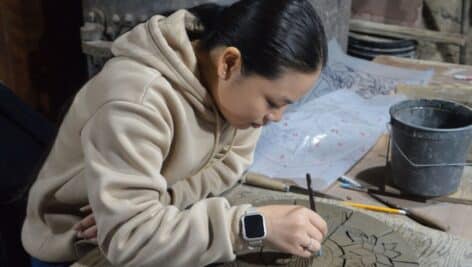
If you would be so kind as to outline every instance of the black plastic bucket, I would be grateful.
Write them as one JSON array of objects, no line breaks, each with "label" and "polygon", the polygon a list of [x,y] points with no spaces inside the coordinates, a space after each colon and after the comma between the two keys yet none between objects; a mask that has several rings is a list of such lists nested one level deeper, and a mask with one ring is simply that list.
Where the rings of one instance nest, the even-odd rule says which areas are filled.
[{"label": "black plastic bucket", "polygon": [[348,38],[348,54],[352,56],[370,60],[380,55],[386,55],[409,58],[416,58],[416,54],[417,42],[414,40],[410,40],[380,36],[366,34],[360,33],[350,32]]},{"label": "black plastic bucket", "polygon": [[467,157],[472,138],[472,110],[468,107],[451,101],[420,99],[422,100],[407,100],[390,107],[391,125],[391,137],[390,141],[391,153],[391,166],[393,183],[403,191],[413,194],[428,197],[440,196],[455,192],[458,188],[463,171]]}]

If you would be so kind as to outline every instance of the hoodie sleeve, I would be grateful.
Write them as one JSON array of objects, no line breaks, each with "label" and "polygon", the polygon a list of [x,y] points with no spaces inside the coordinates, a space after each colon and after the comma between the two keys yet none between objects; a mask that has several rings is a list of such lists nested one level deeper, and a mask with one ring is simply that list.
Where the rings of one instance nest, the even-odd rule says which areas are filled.
[{"label": "hoodie sleeve", "polygon": [[167,186],[166,180],[160,172],[163,161],[170,148],[173,130],[169,111],[164,109],[157,112],[141,105],[122,101],[113,101],[102,106],[86,124],[81,133],[81,139],[85,156],[84,174],[86,179],[89,200],[95,215],[98,231],[98,243],[106,258],[114,265],[125,266],[203,266],[215,262],[229,261],[235,259],[234,246],[239,242],[239,219],[249,205],[231,207],[225,198],[213,198],[200,201],[187,210],[180,210],[176,206],[168,205]]},{"label": "hoodie sleeve", "polygon": [[216,196],[235,185],[241,177],[243,173],[249,166],[252,163],[255,147],[260,134],[260,129],[248,129],[246,130],[239,130],[236,135],[232,148],[222,160],[212,159],[213,163],[210,164],[195,175],[188,178],[189,179],[182,180],[171,186],[172,203],[177,206],[183,209],[202,199],[212,196]]}]

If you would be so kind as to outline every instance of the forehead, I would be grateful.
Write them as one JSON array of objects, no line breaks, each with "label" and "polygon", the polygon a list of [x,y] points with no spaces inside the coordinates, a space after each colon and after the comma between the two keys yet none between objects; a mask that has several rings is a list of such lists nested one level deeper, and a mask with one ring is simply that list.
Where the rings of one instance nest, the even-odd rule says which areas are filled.
[{"label": "forehead", "polygon": [[260,89],[263,94],[270,96],[277,97],[281,97],[285,98],[289,100],[296,101],[305,94],[312,88],[319,77],[321,71],[317,71],[310,73],[303,73],[292,71],[285,71],[282,75],[275,79],[267,79],[263,77],[259,76],[254,76],[251,81]]}]

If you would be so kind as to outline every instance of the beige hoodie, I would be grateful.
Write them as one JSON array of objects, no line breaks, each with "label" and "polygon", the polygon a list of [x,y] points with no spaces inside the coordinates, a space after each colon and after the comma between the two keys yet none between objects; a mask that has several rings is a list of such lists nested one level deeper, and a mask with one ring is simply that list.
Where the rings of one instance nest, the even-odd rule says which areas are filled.
[{"label": "beige hoodie", "polygon": [[245,248],[239,234],[239,219],[249,205],[231,207],[226,199],[214,197],[234,185],[251,162],[259,131],[252,129],[237,131],[225,123],[219,115],[208,92],[198,80],[197,60],[186,32],[186,27],[197,27],[195,17],[183,9],[168,17],[156,16],[118,39],[111,47],[115,57],[106,64],[102,71],[80,90],[65,118],[51,152],[30,192],[26,219],[23,227],[22,240],[27,251],[33,256],[45,261],[57,262],[77,260],[81,255],[80,243],[71,227],[83,217],[78,208],[90,203],[94,212],[98,228],[98,241],[101,251],[112,264],[120,266],[203,266],[213,262],[233,261],[236,253]]}]

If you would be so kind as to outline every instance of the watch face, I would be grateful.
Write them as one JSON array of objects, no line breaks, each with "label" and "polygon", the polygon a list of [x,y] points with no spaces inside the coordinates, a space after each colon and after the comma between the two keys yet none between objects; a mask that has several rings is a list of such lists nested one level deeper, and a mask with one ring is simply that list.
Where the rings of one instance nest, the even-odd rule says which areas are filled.
[{"label": "watch face", "polygon": [[265,231],[264,227],[263,218],[261,215],[257,214],[255,215],[248,215],[244,217],[244,228],[246,237],[251,239],[254,238],[261,238],[265,236]]}]

